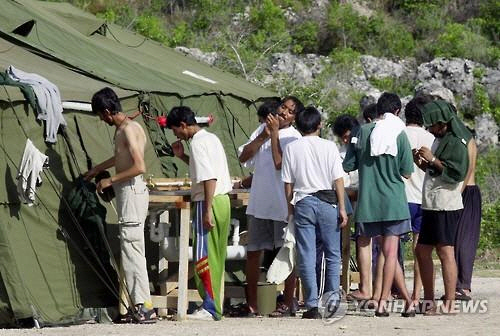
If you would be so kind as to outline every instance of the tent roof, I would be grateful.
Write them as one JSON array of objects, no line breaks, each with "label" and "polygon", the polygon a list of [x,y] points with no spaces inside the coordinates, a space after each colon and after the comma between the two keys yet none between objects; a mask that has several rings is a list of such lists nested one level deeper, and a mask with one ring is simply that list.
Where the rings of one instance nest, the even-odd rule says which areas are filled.
[{"label": "tent roof", "polygon": [[[64,101],[74,101],[89,102],[94,92],[106,86],[112,87],[120,98],[135,96],[138,92],[120,89],[102,81],[91,78],[73,71],[60,64],[38,56],[18,46],[0,38],[0,69],[3,71],[10,65],[27,72],[39,73],[60,88],[61,98]],[[12,87],[5,87],[11,100],[25,100],[19,89]],[[4,90],[1,91],[0,96],[4,94]]]},{"label": "tent roof", "polygon": [[2,11],[0,11],[0,32],[17,44],[26,44],[37,51],[86,73],[126,89],[132,90],[175,94],[181,97],[185,97],[217,93],[234,96],[247,101],[253,101],[266,97],[277,96],[273,92],[259,87],[243,79],[190,58],[160,44],[128,31],[116,25],[108,24],[92,15],[66,3],[57,3],[28,0],[0,0]]}]

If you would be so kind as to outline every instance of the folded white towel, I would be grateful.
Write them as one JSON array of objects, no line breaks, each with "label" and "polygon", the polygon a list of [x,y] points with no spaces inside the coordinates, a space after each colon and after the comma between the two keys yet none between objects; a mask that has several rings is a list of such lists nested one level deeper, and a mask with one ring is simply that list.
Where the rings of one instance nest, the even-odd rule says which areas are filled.
[{"label": "folded white towel", "polygon": [[21,201],[29,206],[34,204],[36,188],[42,181],[41,176],[42,169],[48,165],[48,157],[39,151],[33,144],[30,139],[27,139],[23,155],[16,178],[17,180],[17,190]]},{"label": "folded white towel", "polygon": [[406,127],[403,121],[398,117],[391,113],[385,113],[381,119],[377,121],[375,127],[374,127],[370,136],[371,152],[371,156],[378,156],[384,154],[388,154],[396,157],[398,152],[397,145],[397,137]]},{"label": "folded white towel", "polygon": [[272,263],[267,273],[267,282],[272,283],[280,284],[286,280],[293,270],[295,265],[295,253],[296,249],[295,247],[296,243],[295,236],[295,224],[294,219],[292,214],[288,219],[288,225],[284,230],[283,239],[284,237],[284,242],[278,253]]}]

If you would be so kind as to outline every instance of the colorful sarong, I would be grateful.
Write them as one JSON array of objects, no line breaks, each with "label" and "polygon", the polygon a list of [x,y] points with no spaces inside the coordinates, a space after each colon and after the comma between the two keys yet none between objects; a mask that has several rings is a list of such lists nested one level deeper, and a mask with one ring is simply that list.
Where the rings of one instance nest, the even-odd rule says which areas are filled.
[{"label": "colorful sarong", "polygon": [[194,202],[194,214],[192,223],[194,232],[193,237],[195,237],[194,246],[195,281],[200,295],[203,300],[202,307],[213,315],[214,319],[219,320],[222,318],[222,309],[224,294],[224,280],[226,252],[230,221],[230,203],[228,195],[218,195],[214,197],[212,204],[212,222],[215,226],[210,230],[205,229],[203,225],[203,201]]}]

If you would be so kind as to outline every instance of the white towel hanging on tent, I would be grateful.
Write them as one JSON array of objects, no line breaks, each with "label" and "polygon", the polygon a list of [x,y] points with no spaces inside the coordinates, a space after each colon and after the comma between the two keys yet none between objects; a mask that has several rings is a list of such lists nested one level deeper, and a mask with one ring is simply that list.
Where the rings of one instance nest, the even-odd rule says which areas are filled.
[{"label": "white towel hanging on tent", "polygon": [[66,126],[67,124],[62,114],[63,110],[60,93],[58,87],[40,75],[31,73],[27,73],[15,68],[12,65],[7,68],[7,73],[11,79],[30,86],[33,90],[37,99],[37,104],[39,108],[37,119],[46,121],[45,141],[52,143],[57,142],[57,133],[60,125]]},{"label": "white towel hanging on tent", "polygon": [[36,188],[42,181],[41,176],[42,169],[48,166],[48,157],[39,151],[33,144],[30,139],[27,139],[23,155],[19,167],[16,178],[17,180],[17,190],[21,201],[29,206],[33,205],[35,200]]}]

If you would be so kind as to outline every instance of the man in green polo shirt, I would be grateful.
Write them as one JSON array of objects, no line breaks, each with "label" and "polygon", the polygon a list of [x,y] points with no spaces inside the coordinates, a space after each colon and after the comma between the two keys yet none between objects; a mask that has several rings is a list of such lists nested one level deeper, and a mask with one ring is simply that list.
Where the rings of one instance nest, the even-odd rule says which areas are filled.
[{"label": "man in green polo shirt", "polygon": [[406,303],[402,316],[414,316],[415,312],[405,284],[402,269],[398,265],[397,257],[399,236],[411,231],[410,218],[404,186],[403,177],[408,178],[413,171],[413,164],[412,153],[409,141],[404,131],[406,125],[397,117],[401,108],[401,102],[397,94],[385,93],[378,99],[377,106],[378,120],[374,123],[366,124],[362,126],[358,135],[358,142],[350,147],[343,162],[344,171],[348,172],[358,169],[359,175],[359,182],[358,203],[355,216],[360,235],[370,238],[382,235],[382,251],[385,258],[383,269],[382,291],[381,296],[376,305],[376,316],[389,316],[385,306],[394,279]]}]

